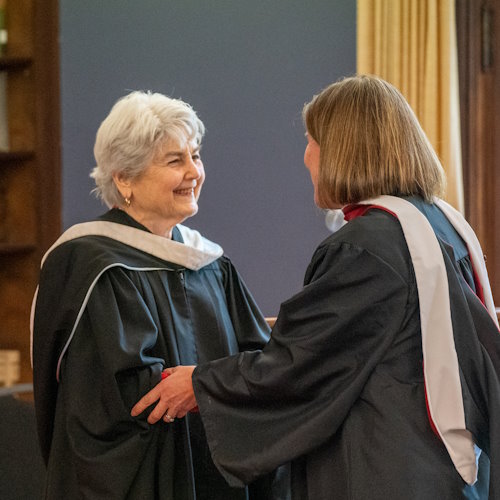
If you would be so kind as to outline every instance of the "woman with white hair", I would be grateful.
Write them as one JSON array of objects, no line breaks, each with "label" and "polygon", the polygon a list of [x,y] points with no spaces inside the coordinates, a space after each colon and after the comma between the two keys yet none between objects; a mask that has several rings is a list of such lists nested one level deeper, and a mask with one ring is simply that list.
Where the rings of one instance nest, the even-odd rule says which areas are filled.
[{"label": "woman with white hair", "polygon": [[215,467],[209,453],[202,422],[195,410],[181,421],[166,410],[162,426],[151,426],[145,418],[134,419],[129,414],[134,403],[160,381],[165,366],[205,362],[244,350],[262,348],[270,331],[255,302],[221,247],[180,223],[197,213],[199,195],[205,176],[200,150],[205,127],[188,103],[156,93],[133,92],[118,101],[98,130],[94,151],[97,164],[92,173],[98,194],[111,209],[95,221],[75,225],[65,232],[43,258],[39,288],[33,304],[33,361],[35,400],[39,438],[48,470],[45,498],[134,499],[209,499],[286,498],[286,492],[272,474],[246,488],[230,488]]}]

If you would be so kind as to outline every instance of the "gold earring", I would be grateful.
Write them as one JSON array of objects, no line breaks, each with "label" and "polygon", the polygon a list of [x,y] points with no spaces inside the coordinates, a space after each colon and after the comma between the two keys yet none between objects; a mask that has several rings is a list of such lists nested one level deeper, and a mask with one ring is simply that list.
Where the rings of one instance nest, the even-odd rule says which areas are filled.
[{"label": "gold earring", "polygon": [[124,197],[124,201],[126,206],[128,207],[126,208],[129,208],[131,204],[131,201],[129,197]]}]

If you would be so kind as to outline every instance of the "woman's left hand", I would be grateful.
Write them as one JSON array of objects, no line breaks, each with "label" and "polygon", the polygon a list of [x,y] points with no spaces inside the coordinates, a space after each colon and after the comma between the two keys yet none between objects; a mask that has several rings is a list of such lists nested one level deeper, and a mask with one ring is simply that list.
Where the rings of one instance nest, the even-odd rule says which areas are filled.
[{"label": "woman's left hand", "polygon": [[131,411],[131,415],[135,417],[142,413],[145,409],[159,401],[148,417],[148,423],[153,424],[163,418],[165,422],[169,423],[173,422],[175,418],[182,418],[197,405],[192,384],[192,376],[195,366],[178,366],[173,368],[168,368],[164,371],[168,376],[161,381],[150,391],[137,402]]}]

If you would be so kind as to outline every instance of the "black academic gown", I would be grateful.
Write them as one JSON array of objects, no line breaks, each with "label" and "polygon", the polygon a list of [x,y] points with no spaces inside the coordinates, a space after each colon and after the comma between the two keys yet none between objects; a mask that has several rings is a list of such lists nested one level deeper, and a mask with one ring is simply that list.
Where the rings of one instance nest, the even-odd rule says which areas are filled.
[{"label": "black academic gown", "polygon": [[[293,499],[326,500],[456,500],[460,498],[487,498],[488,460],[484,458],[476,486],[467,486],[455,469],[444,445],[431,429],[426,408],[418,296],[414,271],[406,243],[397,219],[387,212],[373,209],[350,222],[317,247],[306,273],[303,290],[282,304],[269,342],[262,352],[249,352],[198,366],[193,373],[194,389],[215,463],[231,485],[241,485],[287,461],[292,459],[292,495]],[[468,427],[483,450],[492,455],[492,486],[489,498],[498,498],[498,452],[500,445],[498,418],[500,391],[498,372],[500,347],[498,330],[460,272],[453,249],[441,239],[451,294],[453,328],[458,351]]]},{"label": "black academic gown", "polygon": [[[230,261],[223,256],[195,271],[162,259],[102,236],[86,236],[63,243],[51,251],[42,268],[33,325],[33,357],[35,400],[40,442],[47,465],[46,499],[160,499],[164,500],[275,498],[286,498],[286,491],[277,491],[271,475],[247,488],[230,488],[212,463],[199,413],[193,413],[171,424],[161,423],[148,425],[145,414],[135,419],[130,416],[131,407],[159,382],[163,368],[180,364],[195,364],[236,353],[241,350],[261,348],[268,339],[268,327],[250,294]],[[113,209],[100,219],[146,230],[123,212]],[[181,233],[174,227],[173,240],[182,241]]]}]

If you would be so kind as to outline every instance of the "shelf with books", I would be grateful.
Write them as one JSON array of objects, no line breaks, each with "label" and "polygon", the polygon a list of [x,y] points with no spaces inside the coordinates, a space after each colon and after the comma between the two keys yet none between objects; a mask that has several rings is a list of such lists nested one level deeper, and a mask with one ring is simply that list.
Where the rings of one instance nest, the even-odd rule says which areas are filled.
[{"label": "shelf with books", "polygon": [[44,0],[43,5],[35,0],[7,0],[5,16],[8,39],[0,58],[0,111],[0,259],[2,263],[0,269],[0,349],[14,349],[20,352],[20,383],[31,383],[29,347],[29,321],[31,304],[38,280],[41,257],[60,233],[60,140],[58,0]]}]

